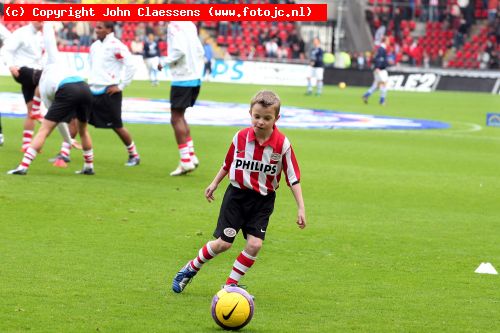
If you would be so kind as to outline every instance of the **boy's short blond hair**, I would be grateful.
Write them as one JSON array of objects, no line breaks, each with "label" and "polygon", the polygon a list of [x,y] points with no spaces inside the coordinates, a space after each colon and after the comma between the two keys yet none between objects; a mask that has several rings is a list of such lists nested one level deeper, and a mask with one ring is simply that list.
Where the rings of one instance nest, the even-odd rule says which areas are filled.
[{"label": "boy's short blond hair", "polygon": [[252,109],[255,104],[259,104],[267,108],[271,107],[274,108],[276,117],[279,115],[280,111],[281,102],[279,96],[275,93],[271,91],[265,90],[261,90],[263,91],[260,91],[252,98],[250,106],[250,110],[253,110]]}]

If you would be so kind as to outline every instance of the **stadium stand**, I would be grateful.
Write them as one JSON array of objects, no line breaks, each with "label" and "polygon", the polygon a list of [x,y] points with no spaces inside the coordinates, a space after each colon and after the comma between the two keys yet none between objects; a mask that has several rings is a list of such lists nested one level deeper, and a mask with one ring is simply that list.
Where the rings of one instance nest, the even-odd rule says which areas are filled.
[{"label": "stadium stand", "polygon": [[[498,0],[471,0],[467,1],[447,0],[361,0],[365,5],[366,23],[369,27],[376,47],[382,37],[386,35],[390,37],[391,45],[388,50],[394,64],[413,66],[475,69],[485,69],[498,68],[500,47],[500,23],[499,10],[500,4]],[[294,22],[261,22],[253,21],[231,22],[224,21],[220,22],[199,22],[200,36],[211,43],[217,58],[238,58],[244,60],[255,60],[299,62],[305,61],[307,45],[310,38],[301,37],[301,24]],[[72,52],[87,52],[92,41],[94,23],[82,22],[61,22],[58,28],[58,46],[61,51]],[[142,39],[152,32],[158,39],[161,53],[165,55],[167,48],[165,35],[167,24],[163,22],[117,22],[115,35],[129,47],[137,35]],[[362,67],[370,64],[370,57],[374,50],[367,49],[368,52],[356,52],[351,54],[352,66]],[[263,0],[188,0],[188,3],[243,3],[262,4],[270,2]],[[157,4],[167,2],[160,0],[139,0],[137,1],[113,1],[113,3],[124,3]],[[22,26],[26,22],[4,22],[7,28],[12,31]],[[110,3],[105,0],[96,1],[84,0],[70,2],[93,3]],[[275,3],[295,3],[291,0],[280,0]],[[33,3],[38,1],[21,0],[16,3]]]}]

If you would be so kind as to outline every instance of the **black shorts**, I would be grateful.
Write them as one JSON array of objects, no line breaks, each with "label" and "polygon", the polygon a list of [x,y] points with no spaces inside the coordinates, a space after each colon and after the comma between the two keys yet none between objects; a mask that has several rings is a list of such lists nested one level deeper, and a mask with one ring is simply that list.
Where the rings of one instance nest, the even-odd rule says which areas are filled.
[{"label": "black shorts", "polygon": [[200,86],[194,87],[186,87],[172,86],[170,91],[170,95],[171,109],[185,109],[194,105],[196,101],[200,91]]},{"label": "black shorts", "polygon": [[15,81],[21,84],[23,96],[26,104],[32,101],[34,96],[35,90],[38,84],[34,79],[36,75],[34,75],[41,71],[39,70],[27,67],[21,67],[19,70],[19,77],[14,77]]},{"label": "black shorts", "polygon": [[107,93],[100,95],[93,95],[92,104],[89,123],[97,128],[122,128],[123,126],[121,114],[122,114],[122,92],[119,92],[112,95],[108,95]]},{"label": "black shorts", "polygon": [[274,209],[275,196],[275,192],[271,192],[266,196],[261,195],[255,191],[247,189],[239,189],[230,184],[225,193],[221,206],[217,226],[214,232],[213,236],[221,239],[232,244],[240,228],[243,231],[244,237],[248,234],[264,240],[270,217]]},{"label": "black shorts", "polygon": [[83,82],[79,82],[77,83],[69,83],[65,84],[56,91],[55,98],[46,115],[45,114],[45,119],[56,122],[68,122],[76,116],[80,122],[88,122],[92,100],[92,95],[87,83]]}]

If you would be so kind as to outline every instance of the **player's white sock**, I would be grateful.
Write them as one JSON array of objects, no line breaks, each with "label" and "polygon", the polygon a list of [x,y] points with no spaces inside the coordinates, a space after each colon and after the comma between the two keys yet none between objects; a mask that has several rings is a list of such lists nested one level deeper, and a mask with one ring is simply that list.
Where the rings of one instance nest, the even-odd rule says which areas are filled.
[{"label": "player's white sock", "polygon": [[129,156],[130,157],[139,157],[139,155],[136,148],[135,144],[132,140],[132,142],[128,147],[127,145],[127,149]]},{"label": "player's white sock", "polygon": [[29,147],[32,141],[33,137],[34,131],[28,130],[24,130],[23,133],[23,140],[22,147],[23,151],[26,151]]},{"label": "player's white sock", "polygon": [[193,163],[198,164],[198,160],[195,154],[194,143],[191,137],[188,137],[187,139],[187,143],[189,151],[190,158]]},{"label": "player's white sock", "polygon": [[191,161],[188,144],[187,143],[185,144],[179,144],[178,147],[179,152],[180,156],[181,162],[186,163],[190,163]]},{"label": "player's white sock", "polygon": [[29,145],[24,154],[23,158],[19,167],[24,169],[28,169],[32,162],[35,158],[37,155],[37,151],[31,147]]},{"label": "player's white sock", "polygon": [[93,161],[94,157],[93,153],[93,149],[88,149],[90,150],[85,150],[83,151],[84,163],[84,167],[85,169],[92,168],[93,170]]},{"label": "player's white sock", "polygon": [[63,142],[61,146],[60,154],[61,156],[69,158],[70,156],[71,144],[64,141]]},{"label": "player's white sock", "polygon": [[206,244],[200,249],[197,257],[190,261],[189,266],[191,269],[196,271],[200,270],[203,264],[214,258],[217,254],[212,250],[210,246],[210,242]]},{"label": "player's white sock", "polygon": [[41,98],[39,97],[35,96],[33,97],[32,106],[32,110],[31,114],[33,119],[38,119],[42,117],[41,112]]},{"label": "player's white sock", "polygon": [[238,284],[240,278],[244,276],[247,271],[254,263],[257,258],[248,254],[246,251],[242,251],[236,259],[233,265],[232,269],[228,278],[226,281],[226,285],[233,284]]}]

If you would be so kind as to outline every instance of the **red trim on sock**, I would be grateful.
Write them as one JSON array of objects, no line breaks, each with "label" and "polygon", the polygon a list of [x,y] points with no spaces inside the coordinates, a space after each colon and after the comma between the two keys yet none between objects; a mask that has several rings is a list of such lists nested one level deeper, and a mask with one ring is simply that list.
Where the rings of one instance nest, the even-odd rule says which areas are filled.
[{"label": "red trim on sock", "polygon": [[231,278],[228,278],[226,281],[226,285],[235,284],[237,285],[238,283],[239,282]]}]

